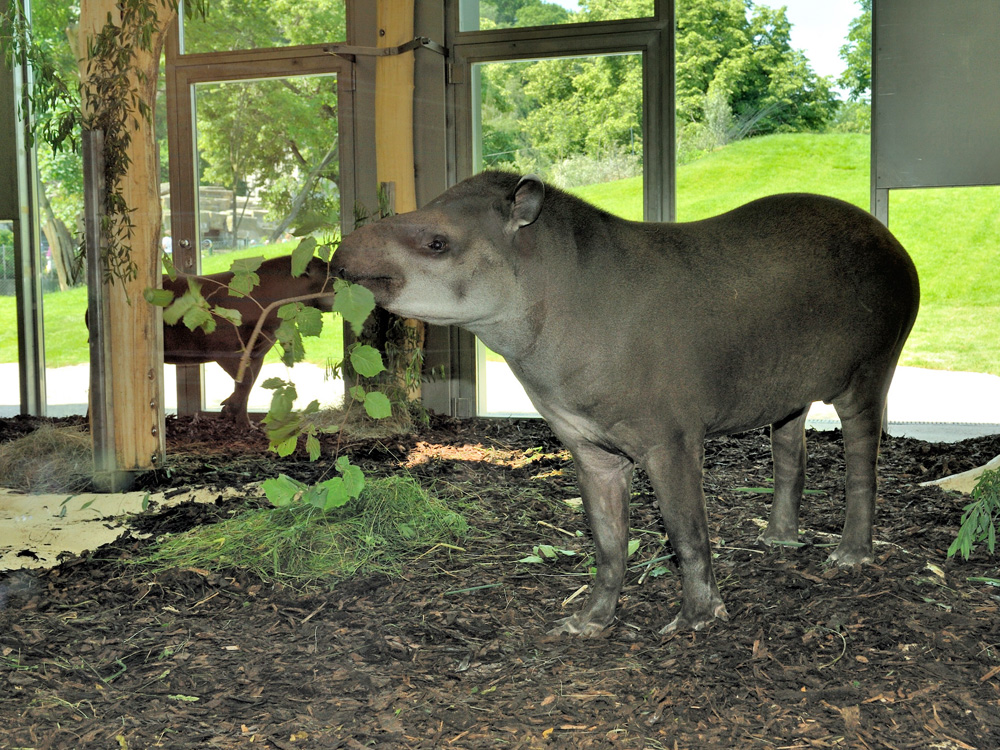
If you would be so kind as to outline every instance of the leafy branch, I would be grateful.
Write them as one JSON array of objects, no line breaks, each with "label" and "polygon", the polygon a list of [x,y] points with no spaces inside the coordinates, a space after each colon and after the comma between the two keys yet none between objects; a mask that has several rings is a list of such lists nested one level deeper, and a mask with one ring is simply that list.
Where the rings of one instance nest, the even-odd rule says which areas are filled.
[{"label": "leafy branch", "polygon": [[987,550],[991,555],[995,553],[997,537],[996,524],[1000,517],[1000,470],[987,470],[982,473],[971,493],[972,501],[965,506],[959,531],[946,553],[949,558],[959,554],[967,561],[977,544],[985,542]]}]

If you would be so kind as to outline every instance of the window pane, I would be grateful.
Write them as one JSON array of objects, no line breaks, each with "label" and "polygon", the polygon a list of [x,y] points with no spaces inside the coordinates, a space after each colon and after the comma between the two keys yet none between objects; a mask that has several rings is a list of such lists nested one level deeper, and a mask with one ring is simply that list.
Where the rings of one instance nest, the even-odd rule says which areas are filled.
[{"label": "window pane", "polygon": [[[340,233],[340,171],[336,75],[320,75],[195,84],[195,94],[200,264],[202,274],[228,270],[236,258],[259,256],[272,257],[290,254],[300,240],[291,233],[304,222],[322,218],[322,227],[315,232],[318,240]],[[280,346],[272,350],[250,396],[250,411],[267,411],[273,393],[259,385],[272,376],[296,381],[301,406],[316,398],[324,405],[340,401],[343,391],[342,382],[324,385],[324,368],[329,360],[340,361],[343,345],[340,319],[325,315],[322,336],[305,340],[306,359],[288,371],[280,362]],[[216,410],[233,389],[233,381],[215,364],[205,369],[206,408]]]},{"label": "window pane", "polygon": [[[537,174],[547,181],[624,218],[641,219],[643,211],[642,180],[643,137],[642,128],[642,55],[625,54],[477,64],[473,68],[474,103],[474,161],[477,170],[490,168]],[[480,414],[496,415],[533,413],[533,407],[504,361],[479,343],[477,347],[478,378],[478,406]]]},{"label": "window pane", "polygon": [[211,0],[206,18],[194,17],[182,18],[183,30],[183,49],[184,54],[281,47],[299,45],[341,42],[346,39],[345,0]]},{"label": "window pane", "polygon": [[582,3],[578,0],[460,0],[460,31],[469,31],[529,27],[652,17],[655,11],[654,0],[591,0]]}]

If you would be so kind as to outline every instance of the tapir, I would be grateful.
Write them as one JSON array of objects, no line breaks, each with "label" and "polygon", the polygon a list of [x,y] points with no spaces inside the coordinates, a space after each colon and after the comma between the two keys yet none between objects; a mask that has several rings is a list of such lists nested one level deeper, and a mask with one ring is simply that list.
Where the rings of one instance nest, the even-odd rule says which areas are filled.
[{"label": "tapir", "polygon": [[371,289],[378,304],[391,312],[435,324],[464,326],[505,358],[534,405],[572,454],[596,550],[596,577],[583,608],[557,624],[552,633],[595,635],[613,622],[626,567],[630,486],[634,466],[641,466],[650,478],[682,578],[681,612],[660,632],[702,628],[717,618],[729,619],[712,568],[702,477],[705,438],[770,425],[774,476],[773,501],[763,543],[795,542],[805,473],[805,419],[812,401],[832,402],[841,421],[846,458],[846,511],[842,537],[830,558],[843,567],[872,561],[877,459],[887,392],[901,350],[916,318],[920,290],[914,265],[901,244],[871,214],[840,200],[806,193],[765,197],[713,218],[689,223],[627,222],[542,182],[538,177],[490,171],[462,181],[419,210],[383,219],[348,234],[332,260],[341,277]]},{"label": "tapir", "polygon": [[[325,311],[333,310],[332,280],[327,264],[318,258],[312,258],[302,276],[291,276],[291,256],[280,256],[263,262],[256,272],[261,282],[245,297],[230,296],[228,286],[233,276],[231,271],[197,277],[201,284],[201,292],[210,304],[241,311],[242,323],[238,328],[225,321],[219,321],[214,331],[208,335],[200,329],[190,330],[181,322],[174,325],[164,324],[164,362],[182,365],[217,362],[235,381],[243,351],[264,308],[276,301],[329,292],[331,294],[303,300],[303,304]],[[274,334],[280,323],[276,307],[267,317],[253,349],[242,382],[236,382],[233,393],[222,402],[222,414],[240,426],[249,426],[247,407],[250,392],[259,374],[265,356],[276,342]],[[164,275],[162,285],[178,296],[187,291],[188,281],[183,276],[173,280]]]}]

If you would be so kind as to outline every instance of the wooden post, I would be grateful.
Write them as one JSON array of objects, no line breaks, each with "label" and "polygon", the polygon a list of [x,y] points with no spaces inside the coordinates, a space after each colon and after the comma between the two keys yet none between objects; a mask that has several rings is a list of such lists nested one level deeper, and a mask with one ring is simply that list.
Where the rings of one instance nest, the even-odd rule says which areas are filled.
[{"label": "wooden post", "polygon": [[[376,63],[376,144],[377,178],[380,183],[395,183],[396,213],[405,213],[416,209],[414,168],[413,132],[414,51],[378,57]],[[414,0],[377,0],[378,48],[395,47],[412,40],[414,35]]]},{"label": "wooden post", "polygon": [[[414,50],[401,54],[376,57],[375,123],[377,178],[381,185],[393,184],[395,214],[416,211],[413,109],[414,85]],[[414,0],[377,0],[378,48],[396,47],[414,39]],[[423,323],[415,320],[406,320],[407,327],[416,331],[418,346],[422,348],[425,330]],[[409,394],[410,399],[419,399],[420,393],[419,387]]]},{"label": "wooden post", "polygon": [[[161,215],[159,196],[159,164],[153,122],[135,113],[136,124],[128,152],[130,166],[122,184],[122,196],[132,211],[131,257],[137,269],[135,278],[124,284],[118,279],[103,285],[102,320],[92,321],[91,335],[107,360],[91,364],[91,393],[106,398],[108,419],[100,420],[113,433],[95,438],[95,447],[104,446],[104,459],[96,456],[99,478],[109,490],[126,488],[135,472],[151,469],[163,462],[164,444],[162,365],[162,319],[160,309],[144,302],[143,289],[160,285],[159,242]],[[152,110],[155,105],[156,82],[164,36],[175,14],[160,0],[153,0],[159,15],[149,50],[136,50],[133,68],[129,72],[133,90]],[[82,0],[80,27],[81,53],[91,49],[91,40],[109,21],[121,25],[121,15],[116,0]],[[100,107],[100,101],[82,101],[85,116]],[[81,54],[81,73],[86,83],[88,72],[87,59]],[[97,253],[88,247],[90,264],[97,264]],[[142,80],[136,71],[144,73]]]}]

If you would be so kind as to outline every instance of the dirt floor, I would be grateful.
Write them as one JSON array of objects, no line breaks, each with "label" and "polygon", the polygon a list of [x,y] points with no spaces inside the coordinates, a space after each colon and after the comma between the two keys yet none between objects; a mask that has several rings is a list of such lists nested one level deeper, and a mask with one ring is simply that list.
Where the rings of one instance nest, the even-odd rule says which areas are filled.
[{"label": "dirt floor", "polygon": [[[409,472],[437,495],[461,506],[471,532],[453,548],[424,549],[399,578],[359,577],[325,591],[295,592],[234,570],[221,574],[192,569],[150,575],[124,565],[151,544],[132,536],[46,572],[6,574],[0,592],[0,748],[783,748],[1000,748],[1000,589],[976,578],[1000,578],[997,560],[979,552],[971,561],[945,560],[966,500],[916,483],[978,466],[1000,453],[1000,435],[947,445],[887,437],[882,453],[875,564],[857,572],[830,568],[824,562],[843,520],[843,461],[839,433],[810,433],[809,489],[801,521],[808,547],[770,551],[756,544],[769,495],[743,489],[765,486],[771,473],[765,432],[709,441],[705,475],[716,572],[732,619],[701,632],[661,637],[657,631],[677,613],[681,585],[673,561],[649,563],[669,553],[647,481],[637,476],[631,522],[640,546],[632,559],[615,625],[596,640],[549,636],[545,631],[579,604],[563,602],[588,581],[586,557],[592,550],[584,515],[564,501],[577,495],[572,462],[542,422],[433,419],[431,426],[405,438],[354,443],[348,452],[371,473]],[[242,440],[215,419],[168,419],[168,466],[141,481],[149,489],[237,486],[283,472],[306,480],[329,468],[328,458],[311,465],[300,454],[278,460],[258,435]],[[239,499],[211,506],[185,506],[144,517],[136,530],[158,535],[218,521],[251,502]],[[519,562],[541,543],[581,553],[544,564]],[[36,420],[0,420],[0,442],[31,430]]]}]

